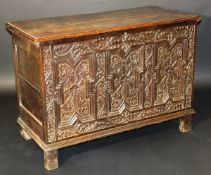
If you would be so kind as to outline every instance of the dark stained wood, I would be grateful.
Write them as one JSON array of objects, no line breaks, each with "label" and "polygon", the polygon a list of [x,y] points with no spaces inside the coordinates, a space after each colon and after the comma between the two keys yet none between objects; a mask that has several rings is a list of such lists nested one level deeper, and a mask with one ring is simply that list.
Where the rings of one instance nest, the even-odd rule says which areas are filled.
[{"label": "dark stained wood", "polygon": [[105,12],[92,14],[75,15],[71,16],[51,18],[34,20],[23,21],[19,22],[12,22],[7,24],[7,28],[10,32],[21,34],[35,42],[42,42],[51,40],[55,40],[74,37],[110,32],[134,28],[147,27],[155,25],[160,25],[170,23],[189,21],[199,21],[200,17],[197,15],[185,13],[177,11],[167,10],[159,7],[155,7],[142,7],[138,8]]},{"label": "dark stained wood", "polygon": [[192,116],[195,112],[192,106],[194,73],[195,67],[196,27],[201,18],[197,15],[179,12],[156,7],[142,7],[128,10],[122,10],[85,15],[78,15],[66,17],[61,17],[6,23],[7,30],[12,34],[18,103],[20,112],[18,122],[21,127],[20,133],[27,140],[32,139],[44,150],[44,163],[47,170],[58,168],[58,149],[91,140],[174,119],[180,118],[179,131],[184,132],[191,131]]}]

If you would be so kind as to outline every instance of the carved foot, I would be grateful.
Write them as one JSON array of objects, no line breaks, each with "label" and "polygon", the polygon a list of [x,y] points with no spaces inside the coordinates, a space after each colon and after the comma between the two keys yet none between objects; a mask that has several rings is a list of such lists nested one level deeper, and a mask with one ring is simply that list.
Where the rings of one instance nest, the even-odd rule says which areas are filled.
[{"label": "carved foot", "polygon": [[52,170],[58,168],[58,150],[54,150],[50,151],[44,151],[44,164],[46,169],[48,170]]},{"label": "carved foot", "polygon": [[180,120],[179,128],[180,132],[187,132],[191,131],[192,127],[192,115],[188,115],[188,116],[181,117]]},{"label": "carved foot", "polygon": [[26,132],[24,129],[21,129],[20,132],[21,136],[26,140],[30,140],[31,138]]}]

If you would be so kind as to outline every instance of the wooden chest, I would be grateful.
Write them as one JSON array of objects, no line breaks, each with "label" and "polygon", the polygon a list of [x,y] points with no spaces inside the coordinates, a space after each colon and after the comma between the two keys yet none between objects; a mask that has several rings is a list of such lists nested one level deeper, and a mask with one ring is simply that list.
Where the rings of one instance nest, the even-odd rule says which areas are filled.
[{"label": "wooden chest", "polygon": [[158,123],[180,117],[180,131],[185,132],[190,131],[194,112],[192,108],[195,50],[196,25],[200,20],[200,16],[165,9],[157,7],[143,7],[132,9],[90,14],[34,20],[7,23],[6,28],[12,34],[14,53],[14,59],[16,71],[16,82],[18,101],[20,114],[18,120],[22,135],[26,140],[31,138],[44,150],[44,161],[46,169],[54,169],[58,167],[58,149],[83,142]]}]

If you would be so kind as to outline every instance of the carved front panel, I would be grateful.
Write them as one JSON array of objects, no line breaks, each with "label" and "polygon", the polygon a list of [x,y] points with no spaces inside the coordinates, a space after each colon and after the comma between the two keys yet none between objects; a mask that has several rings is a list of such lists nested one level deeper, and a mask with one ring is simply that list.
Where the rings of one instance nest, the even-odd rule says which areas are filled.
[{"label": "carved front panel", "polygon": [[191,25],[189,26],[182,26],[137,32],[131,32],[86,40],[44,47],[45,74],[46,92],[46,100],[48,131],[48,141],[52,142],[87,133],[121,125],[159,115],[189,108],[191,107],[194,58],[195,26]]}]

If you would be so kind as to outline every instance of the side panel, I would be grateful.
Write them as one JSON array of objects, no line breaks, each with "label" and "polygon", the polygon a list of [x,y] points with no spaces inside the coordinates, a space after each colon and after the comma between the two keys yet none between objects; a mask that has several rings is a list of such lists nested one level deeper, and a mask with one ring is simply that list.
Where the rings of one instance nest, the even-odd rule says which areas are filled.
[{"label": "side panel", "polygon": [[14,59],[16,70],[16,84],[18,99],[20,115],[21,119],[43,140],[43,117],[42,94],[41,71],[41,61],[40,52],[39,48],[25,40],[17,37],[13,35],[14,53]]}]

